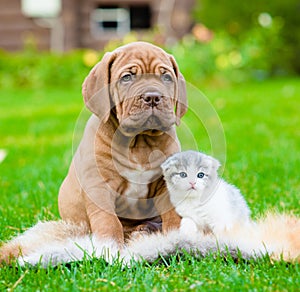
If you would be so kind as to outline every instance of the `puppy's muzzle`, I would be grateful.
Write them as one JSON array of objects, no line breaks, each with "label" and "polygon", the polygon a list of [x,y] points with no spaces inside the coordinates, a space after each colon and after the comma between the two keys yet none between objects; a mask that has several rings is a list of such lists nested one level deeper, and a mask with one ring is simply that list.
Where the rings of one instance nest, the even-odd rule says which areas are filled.
[{"label": "puppy's muzzle", "polygon": [[148,106],[153,108],[157,106],[161,103],[163,96],[158,92],[147,92],[143,94],[142,93],[141,97],[144,103]]}]

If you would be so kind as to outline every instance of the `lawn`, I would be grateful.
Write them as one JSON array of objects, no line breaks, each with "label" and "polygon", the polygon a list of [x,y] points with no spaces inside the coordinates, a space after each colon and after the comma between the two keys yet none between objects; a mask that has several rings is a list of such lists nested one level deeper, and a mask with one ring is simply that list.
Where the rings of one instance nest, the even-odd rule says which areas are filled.
[{"label": "lawn", "polygon": [[[254,218],[268,210],[273,209],[283,212],[292,212],[300,216],[300,189],[299,177],[300,155],[300,79],[281,79],[232,86],[201,88],[204,93],[200,94],[198,90],[188,85],[190,109],[178,130],[183,149],[193,148],[212,154],[221,160],[224,166],[221,173],[224,178],[241,189],[248,202]],[[85,110],[80,116],[83,106],[79,85],[78,88],[53,88],[28,89],[14,88],[0,90],[0,153],[5,153],[6,157],[0,164],[0,192],[1,196],[0,215],[2,219],[0,223],[1,240],[5,240],[33,225],[39,220],[54,219],[59,217],[57,209],[57,197],[58,189],[67,171],[73,152],[73,146],[77,144],[86,116]],[[101,259],[89,260],[55,268],[32,268],[0,267],[0,292],[8,289],[18,291],[93,291],[97,290],[164,291],[204,290],[217,291],[229,290],[234,291],[296,291],[300,286],[300,264],[287,264],[283,262],[271,263],[268,258],[250,262],[226,260],[211,256],[201,259],[186,255],[182,257],[173,257],[166,262],[149,265],[144,263],[123,269],[118,265],[108,265]]]}]

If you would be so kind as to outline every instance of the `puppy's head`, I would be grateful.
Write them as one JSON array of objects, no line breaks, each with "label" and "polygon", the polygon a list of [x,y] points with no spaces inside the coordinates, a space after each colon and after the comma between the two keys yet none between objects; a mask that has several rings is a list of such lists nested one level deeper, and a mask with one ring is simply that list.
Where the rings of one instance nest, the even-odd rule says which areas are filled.
[{"label": "puppy's head", "polygon": [[83,83],[83,94],[86,105],[93,112],[105,123],[111,114],[115,114],[118,120],[120,130],[126,135],[130,136],[143,132],[150,133],[154,133],[168,130],[173,124],[179,124],[181,118],[187,110],[187,101],[186,96],[185,81],[177,66],[175,59],[160,48],[148,43],[142,42],[136,42],[119,48],[112,52],[105,54],[103,58],[91,71]]}]

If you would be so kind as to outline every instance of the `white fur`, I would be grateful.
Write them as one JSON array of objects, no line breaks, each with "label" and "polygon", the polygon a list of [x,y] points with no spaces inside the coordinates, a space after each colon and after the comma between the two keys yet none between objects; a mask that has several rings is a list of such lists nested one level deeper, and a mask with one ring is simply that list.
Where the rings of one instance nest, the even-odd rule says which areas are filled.
[{"label": "white fur", "polygon": [[[252,232],[257,233],[254,226],[247,226],[249,232],[245,231],[246,236],[239,237],[230,234],[217,237],[211,234],[205,235],[199,231],[190,233],[177,230],[173,230],[166,234],[158,233],[147,235],[142,235],[138,238],[132,239],[123,247],[118,246],[114,241],[107,239],[100,239],[95,236],[88,235],[74,236],[75,228],[70,235],[69,229],[64,230],[64,222],[61,220],[59,225],[53,222],[37,223],[38,228],[33,227],[26,232],[15,239],[19,242],[21,248],[28,245],[39,237],[38,245],[34,249],[24,250],[24,254],[18,258],[19,264],[40,265],[44,267],[50,265],[55,266],[61,263],[65,263],[82,260],[86,258],[103,258],[109,263],[120,260],[125,265],[130,266],[132,260],[138,261],[145,260],[149,262],[153,262],[161,257],[167,257],[178,252],[186,251],[199,256],[204,256],[212,252],[218,252],[229,253],[236,258],[239,249],[245,258],[256,256],[260,256],[268,252],[273,252],[272,249],[267,250],[259,236],[253,236]],[[47,228],[52,226],[55,229],[56,228],[60,234],[65,234],[58,239],[54,234],[52,240],[47,234]]]},{"label": "white fur", "polygon": [[[229,186],[225,181],[219,180],[217,187],[213,194],[203,205],[199,199],[198,195],[192,196],[187,195],[185,199],[179,202],[172,199],[172,196],[178,191],[174,189],[171,195],[171,201],[176,205],[176,210],[180,216],[192,219],[197,225],[199,229],[204,229],[207,224],[216,234],[224,230],[229,230],[238,222],[248,222],[249,218],[250,212],[246,204],[242,199],[241,195],[237,189]],[[235,192],[235,199],[238,205],[234,208],[232,202],[233,198],[232,197],[233,192]]]},{"label": "white fur", "polygon": [[245,224],[236,224],[230,231],[224,231],[218,235],[204,234],[200,231],[191,232],[176,230],[171,231],[166,234],[158,233],[147,235],[143,234],[130,240],[123,246],[118,246],[114,241],[107,239],[101,239],[89,234],[86,227],[75,225],[62,221],[41,222],[3,245],[0,249],[0,256],[8,252],[22,251],[23,255],[17,259],[22,266],[26,263],[32,265],[40,264],[45,267],[49,264],[53,266],[63,263],[82,260],[86,258],[103,258],[110,263],[121,260],[124,265],[130,266],[132,260],[137,261],[145,260],[151,263],[163,257],[168,257],[177,253],[187,252],[200,257],[205,256],[210,253],[228,253],[235,258],[240,253],[244,259],[260,257],[268,253],[275,260],[283,258],[288,261],[300,261],[300,219],[292,215],[269,214],[255,222],[251,221]]},{"label": "white fur", "polygon": [[61,242],[56,241],[50,242],[46,245],[42,245],[36,250],[31,254],[19,257],[18,261],[20,265],[24,265],[26,263],[31,265],[35,265],[39,264],[44,267],[50,265],[55,266],[61,263],[65,263],[83,260],[85,258],[103,258],[109,263],[113,263],[113,260],[116,259],[119,251],[118,246],[113,240],[99,240],[94,236],[87,235],[82,237],[76,238],[68,238]]},{"label": "white fur", "polygon": [[184,217],[186,218],[182,218],[180,226],[180,233],[187,235],[193,234],[197,233],[198,229],[197,225],[196,225],[195,221],[188,217]]}]

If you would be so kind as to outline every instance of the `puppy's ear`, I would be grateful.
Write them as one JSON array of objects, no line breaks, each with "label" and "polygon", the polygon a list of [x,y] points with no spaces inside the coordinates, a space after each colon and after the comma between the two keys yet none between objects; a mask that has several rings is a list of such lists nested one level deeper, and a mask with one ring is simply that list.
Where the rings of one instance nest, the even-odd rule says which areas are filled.
[{"label": "puppy's ear", "polygon": [[177,79],[176,100],[176,125],[179,126],[181,117],[187,112],[188,106],[186,90],[186,84],[185,80],[183,76],[180,72],[177,64],[173,56],[171,55],[170,54],[170,59],[172,63],[174,71],[176,75]]},{"label": "puppy's ear", "polygon": [[100,62],[96,64],[85,79],[82,86],[82,94],[86,105],[88,109],[99,117],[104,123],[108,120],[110,113],[112,107],[110,99],[109,85],[110,81],[110,69],[112,64],[116,58],[118,54],[109,52],[105,54]]},{"label": "puppy's ear", "polygon": [[176,105],[176,125],[179,126],[181,117],[187,112],[188,106],[187,96],[186,89],[186,83],[184,78],[182,74],[180,73],[179,72],[178,81],[178,95]]}]

